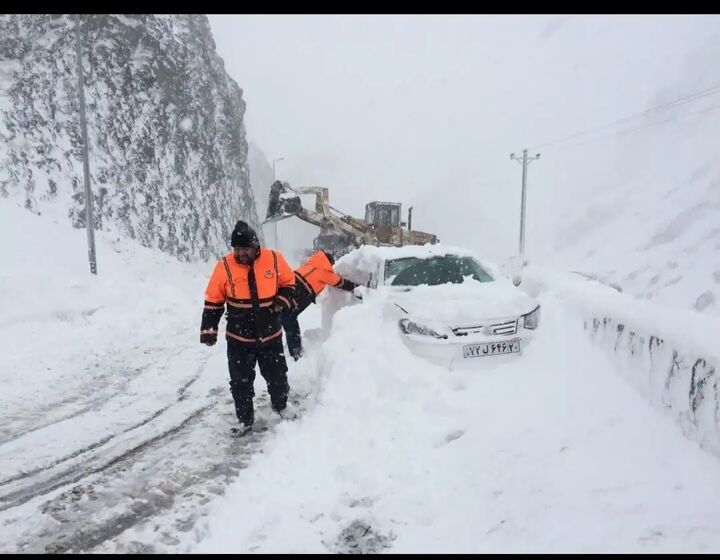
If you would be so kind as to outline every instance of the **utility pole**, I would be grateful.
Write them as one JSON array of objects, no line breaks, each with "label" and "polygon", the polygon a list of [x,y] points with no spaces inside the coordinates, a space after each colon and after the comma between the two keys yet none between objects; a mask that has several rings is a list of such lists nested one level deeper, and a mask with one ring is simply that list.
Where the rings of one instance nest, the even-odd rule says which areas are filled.
[{"label": "utility pole", "polygon": [[80,121],[83,144],[83,163],[85,195],[85,214],[86,228],[88,243],[88,253],[91,273],[97,275],[97,268],[94,233],[93,210],[93,203],[92,192],[90,186],[90,178],[88,148],[88,141],[86,121],[84,90],[84,80],[82,62],[82,54],[80,28],[80,19],[78,14],[74,15],[75,23],[76,52],[77,62],[78,89],[80,113]]},{"label": "utility pole", "polygon": [[524,148],[522,158],[518,157],[513,153],[510,154],[510,158],[521,163],[523,169],[522,182],[521,208],[520,223],[519,251],[520,267],[524,267],[525,233],[526,196],[527,178],[527,168],[532,161],[540,158],[540,153],[538,153],[533,157],[528,157],[527,153],[527,149]]},{"label": "utility pole", "polygon": [[276,162],[284,160],[284,157],[281,157],[273,159],[272,163],[273,175],[273,181],[274,183],[276,179],[275,164]]},{"label": "utility pole", "polygon": [[[275,219],[274,226],[275,242],[276,248],[280,249],[279,248],[278,229],[278,221]],[[280,157],[272,160],[273,178],[273,184],[276,180],[275,163],[284,160],[284,157]]]}]

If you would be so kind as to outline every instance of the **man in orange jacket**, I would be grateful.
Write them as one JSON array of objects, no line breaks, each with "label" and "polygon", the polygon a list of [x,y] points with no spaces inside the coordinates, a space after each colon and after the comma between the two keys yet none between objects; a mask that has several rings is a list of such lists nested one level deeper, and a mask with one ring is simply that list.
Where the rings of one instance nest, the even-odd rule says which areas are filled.
[{"label": "man in orange jacket", "polygon": [[328,285],[347,291],[353,291],[357,284],[338,275],[333,271],[334,257],[330,253],[320,250],[310,256],[295,272],[296,284],[293,305],[290,309],[283,310],[282,317],[282,324],[285,331],[289,351],[296,361],[302,355],[302,344],[300,327],[298,321],[298,315],[304,311]]},{"label": "man in orange jacket", "polygon": [[219,322],[227,305],[227,320],[226,333],[231,392],[234,400],[237,417],[241,425],[238,432],[244,434],[252,428],[254,421],[253,399],[256,361],[259,365],[261,375],[265,378],[273,409],[280,414],[286,408],[289,389],[286,363],[282,341],[281,311],[290,309],[294,292],[295,278],[291,268],[282,254],[267,248],[261,248],[255,231],[242,221],[238,221],[232,233],[231,242],[233,249],[216,263],[206,290],[200,337],[200,342],[212,347],[217,340]]}]

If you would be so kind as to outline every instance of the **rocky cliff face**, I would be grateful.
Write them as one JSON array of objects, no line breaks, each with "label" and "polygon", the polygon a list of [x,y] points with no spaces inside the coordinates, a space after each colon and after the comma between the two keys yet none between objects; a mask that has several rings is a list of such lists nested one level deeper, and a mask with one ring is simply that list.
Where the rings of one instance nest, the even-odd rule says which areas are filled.
[{"label": "rocky cliff face", "polygon": [[[211,257],[227,250],[230,231],[238,218],[258,226],[258,217],[248,171],[242,90],[225,72],[205,16],[191,15],[81,15],[85,92],[96,227],[138,239],[145,246],[156,247],[183,260]],[[51,205],[65,208],[75,227],[84,227],[84,196],[76,64],[74,19],[70,16],[44,15],[0,15],[0,195],[18,199],[27,209],[40,214]]]}]

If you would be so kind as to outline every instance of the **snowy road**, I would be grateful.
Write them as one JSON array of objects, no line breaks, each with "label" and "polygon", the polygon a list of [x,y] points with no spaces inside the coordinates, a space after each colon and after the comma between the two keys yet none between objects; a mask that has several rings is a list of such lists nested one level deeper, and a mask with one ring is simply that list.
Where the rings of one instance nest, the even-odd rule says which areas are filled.
[{"label": "snowy road", "polygon": [[[245,440],[228,437],[228,429],[235,421],[226,379],[224,351],[185,345],[196,329],[179,330],[166,347],[131,353],[131,378],[77,395],[32,426],[26,417],[6,425],[0,451],[3,468],[0,489],[1,552],[158,552],[196,550],[273,552],[344,551],[440,552],[521,551],[719,550],[720,544],[720,468],[716,460],[682,437],[674,425],[642,400],[585,338],[572,316],[558,301],[544,300],[544,328],[519,361],[501,364],[479,363],[476,371],[445,371],[417,359],[400,346],[389,326],[375,320],[372,306],[355,306],[342,312],[331,339],[290,370],[295,390],[317,393],[301,421],[279,425],[270,411],[260,377],[257,384],[259,419],[273,421],[276,427]],[[312,308],[305,327],[317,322],[319,314]],[[212,500],[230,485],[228,499]],[[158,377],[170,373],[167,385],[158,384]],[[167,390],[142,392],[148,386]]]},{"label": "snowy road", "polygon": [[[99,251],[103,265],[97,278],[87,276],[81,233],[5,204],[0,206],[0,251],[7,266],[0,274],[0,355],[0,552],[80,552],[104,547],[116,551],[168,550],[183,532],[190,532],[211,497],[220,493],[270,433],[263,431],[242,442],[227,435],[236,421],[229,391],[224,342],[211,349],[199,344],[198,331],[207,266],[185,264],[135,245],[99,236]],[[22,231],[30,244],[56,238],[59,244],[40,261],[11,240]],[[258,399],[258,419],[275,421],[264,396]],[[131,530],[142,531],[150,526],[147,539],[126,540]]]},{"label": "snowy road", "polygon": [[[229,437],[230,427],[236,423],[232,401],[227,388],[225,358],[219,350],[209,360],[210,352],[199,346],[190,350],[171,347],[146,354],[156,360],[155,364],[139,371],[133,380],[120,387],[104,387],[106,393],[117,392],[116,396],[104,400],[73,403],[81,408],[54,423],[46,423],[4,441],[0,448],[3,477],[0,481],[0,520],[5,538],[1,541],[0,552],[83,552],[105,543],[115,551],[161,551],[177,542],[175,534],[190,531],[212,496],[222,493],[229,480],[234,477],[270,433],[261,431],[246,439]],[[174,385],[162,400],[155,394],[140,394],[141,386],[157,385],[155,378],[165,370],[175,370]],[[152,534],[147,541],[125,542],[121,535],[130,528],[142,529],[146,521],[152,521]],[[258,425],[277,422],[262,391],[258,390]],[[157,518],[165,515],[164,524]]]},{"label": "snowy road", "polygon": [[[720,461],[682,436],[679,428],[631,387],[601,350],[591,344],[572,308],[550,294],[542,293],[543,317],[538,334],[519,359],[501,363],[478,358],[475,370],[446,371],[414,356],[402,345],[396,325],[383,323],[378,302],[371,297],[336,314],[331,335],[290,368],[289,377],[295,396],[302,396],[303,415],[296,422],[280,422],[268,406],[262,377],[256,379],[257,422],[271,427],[242,440],[227,434],[236,421],[229,391],[224,341],[211,349],[198,344],[199,303],[210,267],[186,264],[110,238],[98,238],[104,266],[98,278],[87,278],[82,233],[0,204],[0,224],[14,224],[0,239],[0,250],[8,266],[0,276],[2,363],[0,374],[0,552],[485,552],[619,552],[720,551]],[[10,241],[19,230],[34,244],[53,237],[63,241],[40,262]],[[320,310],[313,305],[300,319],[305,329],[319,326]]]}]

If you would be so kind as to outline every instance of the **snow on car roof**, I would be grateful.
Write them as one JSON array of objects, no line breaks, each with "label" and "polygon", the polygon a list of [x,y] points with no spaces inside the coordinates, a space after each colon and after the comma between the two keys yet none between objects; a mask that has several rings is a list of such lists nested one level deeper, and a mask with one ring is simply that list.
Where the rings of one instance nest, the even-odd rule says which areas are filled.
[{"label": "snow on car roof", "polygon": [[499,270],[495,265],[477,257],[476,253],[466,248],[440,244],[427,244],[425,245],[411,245],[398,247],[365,245],[351,251],[340,258],[334,268],[337,273],[354,281],[363,284],[368,282],[370,272],[378,270],[378,265],[387,260],[409,257],[428,258],[435,256],[449,255],[469,256],[474,258],[496,278],[499,274]]},{"label": "snow on car roof", "polygon": [[451,254],[465,256],[476,256],[474,252],[469,249],[447,245],[437,244],[427,244],[425,245],[411,245],[400,247],[396,247],[365,245],[350,252],[342,257],[338,262],[345,262],[349,264],[355,264],[361,261],[386,260],[407,257],[428,258],[434,256]]}]

